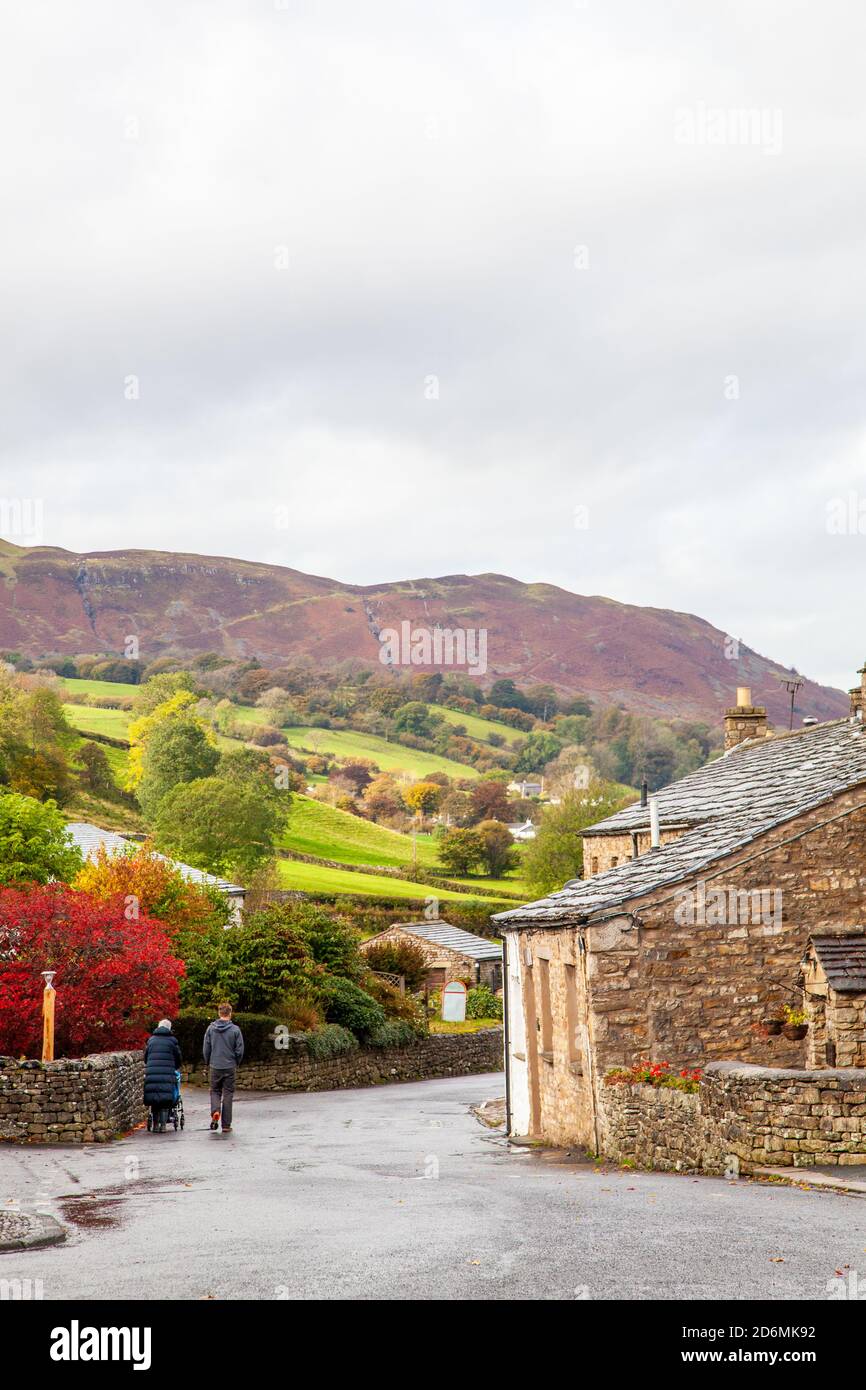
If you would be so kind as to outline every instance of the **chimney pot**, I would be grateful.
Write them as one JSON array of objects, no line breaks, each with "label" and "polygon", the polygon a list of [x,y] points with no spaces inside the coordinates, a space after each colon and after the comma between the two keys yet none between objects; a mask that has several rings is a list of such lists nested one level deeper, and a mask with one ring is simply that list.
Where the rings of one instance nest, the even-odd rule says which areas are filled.
[{"label": "chimney pot", "polygon": [[737,692],[737,706],[741,708],[750,708],[752,705],[751,689],[747,687],[738,687]]}]

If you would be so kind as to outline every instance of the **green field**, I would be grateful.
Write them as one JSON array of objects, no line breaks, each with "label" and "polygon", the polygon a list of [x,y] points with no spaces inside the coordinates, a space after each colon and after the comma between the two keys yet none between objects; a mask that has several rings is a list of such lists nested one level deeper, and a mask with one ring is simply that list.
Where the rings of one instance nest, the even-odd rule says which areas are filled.
[{"label": "green field", "polygon": [[416,778],[422,778],[427,773],[437,771],[457,779],[471,779],[479,776],[474,768],[435,754],[404,747],[378,736],[345,730],[335,730],[301,726],[293,726],[283,730],[287,743],[294,748],[306,748],[322,754],[328,753],[341,760],[360,759],[375,762],[383,772],[405,772]]},{"label": "green field", "polygon": [[131,715],[126,710],[103,709],[73,704],[64,704],[63,709],[68,723],[78,731],[99,733],[119,738],[126,738]]},{"label": "green field", "polygon": [[473,895],[433,887],[383,875],[364,874],[283,859],[277,863],[281,887],[312,893],[348,893],[423,901],[429,897],[468,903],[472,896],[495,905],[497,910],[515,906],[513,900],[488,897],[481,889]]},{"label": "green field", "polygon": [[[358,864],[402,868],[413,864],[412,837],[366,821],[354,815],[300,794],[294,794],[287,829],[278,842],[280,848],[321,858],[336,860],[349,866]],[[502,879],[468,878],[444,874],[453,882],[464,884],[480,896],[495,894],[521,894],[524,887],[518,875]],[[418,834],[417,838],[417,866],[428,872],[439,868],[435,842],[430,834]]]},{"label": "green field", "polygon": [[[402,867],[412,862],[412,837],[364,820],[352,814],[296,793],[292,799],[287,830],[280,839],[279,847],[314,856],[338,860],[342,863]],[[424,869],[435,867],[437,860],[431,836],[418,836],[417,841],[417,861]]]},{"label": "green field", "polygon": [[60,677],[63,686],[73,693],[91,695],[101,697],[120,697],[125,698],[134,696],[140,691],[141,687],[133,684],[95,680]]},{"label": "green field", "polygon": [[527,734],[499,721],[488,720],[476,715],[462,713],[438,704],[432,704],[428,707],[434,712],[440,715],[450,724],[464,726],[469,737],[477,741],[487,743],[491,734],[501,735],[506,741],[506,745],[518,744],[526,739]]}]

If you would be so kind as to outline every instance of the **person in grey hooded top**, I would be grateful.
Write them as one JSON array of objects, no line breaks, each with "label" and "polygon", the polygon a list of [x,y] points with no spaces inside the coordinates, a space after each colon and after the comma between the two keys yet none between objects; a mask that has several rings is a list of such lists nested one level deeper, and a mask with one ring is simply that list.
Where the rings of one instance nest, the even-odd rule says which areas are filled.
[{"label": "person in grey hooded top", "polygon": [[239,1027],[231,1021],[232,1009],[229,1003],[223,1003],[218,1006],[218,1019],[211,1023],[206,1030],[203,1046],[204,1061],[210,1068],[210,1095],[211,1115],[210,1130],[217,1130],[221,1120],[223,1133],[232,1130],[232,1109],[236,1070],[244,1055],[243,1035]]}]

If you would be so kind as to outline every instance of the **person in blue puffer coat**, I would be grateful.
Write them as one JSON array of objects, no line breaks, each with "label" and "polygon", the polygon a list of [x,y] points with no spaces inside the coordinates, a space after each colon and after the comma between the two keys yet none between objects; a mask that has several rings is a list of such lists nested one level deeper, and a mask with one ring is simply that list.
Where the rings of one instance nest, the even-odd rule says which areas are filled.
[{"label": "person in blue puffer coat", "polygon": [[163,1019],[149,1038],[144,1049],[145,1070],[144,1101],[151,1108],[154,1129],[164,1133],[169,1110],[175,1102],[177,1092],[176,1072],[181,1068],[182,1056],[179,1042],[171,1031],[171,1020]]}]

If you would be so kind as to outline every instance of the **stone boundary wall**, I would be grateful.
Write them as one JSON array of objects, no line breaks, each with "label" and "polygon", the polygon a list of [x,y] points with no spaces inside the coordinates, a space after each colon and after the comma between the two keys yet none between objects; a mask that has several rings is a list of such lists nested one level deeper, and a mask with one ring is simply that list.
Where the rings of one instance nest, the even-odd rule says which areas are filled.
[{"label": "stone boundary wall", "polygon": [[142,1121],[146,1113],[142,1098],[144,1075],[142,1052],[115,1052],[45,1063],[0,1057],[0,1138],[21,1142],[70,1144],[104,1142],[132,1129]]},{"label": "stone boundary wall", "polygon": [[741,1171],[748,1172],[759,1166],[807,1167],[815,1164],[840,1165],[866,1163],[866,1069],[823,1069],[811,1071],[769,1068],[725,1062],[707,1066],[697,1094],[643,1085],[603,1086],[600,1100],[603,1154],[618,1161],[661,1170],[724,1173],[734,1158]]},{"label": "stone boundary wall", "polygon": [[[237,1090],[292,1091],[316,1091],[369,1086],[378,1084],[498,1071],[503,1069],[503,1030],[497,1027],[466,1034],[434,1034],[395,1048],[362,1048],[323,1059],[311,1057],[305,1043],[292,1035],[287,1037],[288,1048],[274,1051],[272,1060],[244,1062],[237,1072]],[[184,1069],[185,1080],[194,1084],[206,1084],[207,1075],[203,1065]]]},{"label": "stone boundary wall", "polygon": [[640,1167],[665,1171],[718,1171],[716,1155],[710,1144],[707,1125],[702,1114],[700,1094],[646,1085],[618,1085],[603,1088],[603,1152],[605,1156]]}]

